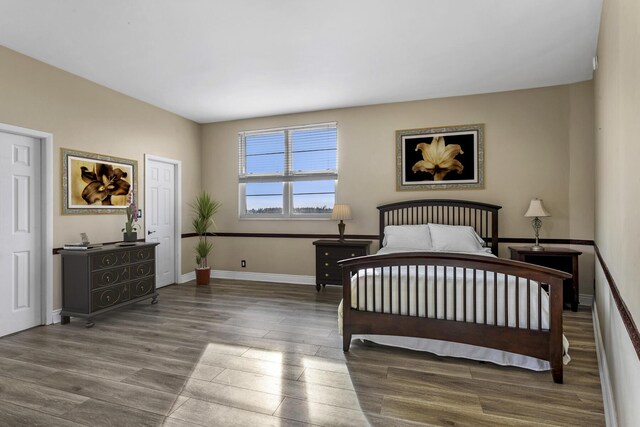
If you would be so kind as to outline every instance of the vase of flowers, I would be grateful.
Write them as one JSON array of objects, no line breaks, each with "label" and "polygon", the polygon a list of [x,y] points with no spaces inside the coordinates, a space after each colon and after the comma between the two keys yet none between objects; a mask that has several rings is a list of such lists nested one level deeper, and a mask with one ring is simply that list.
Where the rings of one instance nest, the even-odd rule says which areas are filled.
[{"label": "vase of flowers", "polygon": [[126,209],[127,219],[125,226],[122,230],[123,234],[123,240],[126,242],[133,242],[137,241],[137,231],[138,211],[137,207],[133,198],[132,192],[130,192],[127,201],[128,201],[128,205]]}]

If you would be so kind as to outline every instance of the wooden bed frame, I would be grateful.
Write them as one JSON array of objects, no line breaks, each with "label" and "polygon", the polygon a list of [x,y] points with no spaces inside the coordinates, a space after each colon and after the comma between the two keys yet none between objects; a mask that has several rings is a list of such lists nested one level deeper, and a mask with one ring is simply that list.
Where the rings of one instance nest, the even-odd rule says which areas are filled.
[{"label": "wooden bed frame", "polygon": [[[414,252],[352,258],[341,261],[343,290],[343,351],[348,352],[353,334],[393,335],[434,339],[467,344],[511,352],[549,361],[553,378],[557,384],[563,381],[562,313],[563,281],[571,277],[568,273],[522,262],[484,256],[452,253]],[[445,284],[447,271],[452,271],[454,284],[459,278],[464,287],[461,299],[453,292],[453,313],[464,312],[464,321],[447,319],[447,291],[444,292],[444,315],[437,318],[418,316],[418,286],[414,288],[413,294],[409,293],[409,279],[406,279],[407,302],[386,301],[400,313],[400,303],[406,304],[406,313],[410,313],[409,305],[415,304],[416,309],[413,315],[391,314],[382,300],[381,307],[376,307],[375,295],[385,295],[379,290],[384,288],[384,279],[369,279],[374,304],[369,304],[366,294],[368,288],[367,277],[361,270],[386,267],[394,271],[417,269],[421,266],[443,267],[461,267],[443,270]],[[426,224],[471,225],[497,256],[498,246],[498,206],[468,201],[431,199],[401,202],[379,206],[381,247],[386,225]],[[515,327],[496,325],[499,311],[507,326],[509,317],[507,303],[498,308],[497,286],[492,286],[494,294],[494,313],[487,313],[487,286],[475,280],[492,274],[496,282],[499,275],[514,276],[516,284],[526,279],[527,299],[526,325],[520,322],[519,302],[516,305]],[[352,308],[352,288],[351,279],[353,275],[364,275],[364,307]],[[540,310],[543,288],[549,292],[549,329],[543,329]],[[530,284],[535,281],[544,286],[537,286],[538,322],[532,322]],[[508,291],[519,301],[520,286],[504,286],[506,300]],[[433,294],[424,296],[425,300],[432,297],[437,309],[439,286],[435,285]],[[467,298],[467,274],[471,274],[473,298]],[[476,304],[476,292],[484,292],[483,304]],[[477,311],[484,312],[483,323],[476,323]],[[467,318],[468,307],[474,315]],[[361,301],[359,284],[357,302]],[[437,283],[439,278],[436,272],[433,280]],[[464,271],[464,278],[460,275],[456,271]]]}]

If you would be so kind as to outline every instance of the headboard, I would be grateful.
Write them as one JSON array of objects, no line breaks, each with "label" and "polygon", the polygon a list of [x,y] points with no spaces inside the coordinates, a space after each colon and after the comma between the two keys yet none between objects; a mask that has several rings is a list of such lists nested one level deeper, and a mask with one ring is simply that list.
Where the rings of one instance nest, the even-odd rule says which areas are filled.
[{"label": "headboard", "polygon": [[432,223],[436,224],[472,226],[478,234],[483,238],[495,256],[498,252],[498,211],[501,206],[469,201],[441,199],[425,199],[399,202],[378,206],[379,212],[379,232],[380,246],[381,248],[384,236],[384,229],[386,225],[411,225]]}]

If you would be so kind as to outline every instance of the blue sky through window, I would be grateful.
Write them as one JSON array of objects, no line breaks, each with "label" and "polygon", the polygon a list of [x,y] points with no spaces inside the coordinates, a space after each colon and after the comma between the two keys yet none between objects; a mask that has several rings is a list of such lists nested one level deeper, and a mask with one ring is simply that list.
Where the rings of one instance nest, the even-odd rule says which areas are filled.
[{"label": "blue sky through window", "polygon": [[296,130],[291,133],[293,162],[292,170],[297,172],[302,171],[320,171],[337,170],[336,162],[337,158],[336,154],[337,148],[336,144],[337,130],[335,129],[314,129]]},{"label": "blue sky through window", "polygon": [[335,201],[335,180],[323,180],[321,181],[301,181],[293,183],[293,208],[295,213],[305,213],[305,211],[324,211],[331,212]]},{"label": "blue sky through window", "polygon": [[269,182],[267,183],[246,183],[246,210],[249,212],[255,212],[259,210],[267,210],[272,213],[282,212],[283,206],[283,182]]},{"label": "blue sky through window", "polygon": [[285,136],[283,131],[277,133],[248,135],[246,138],[246,174],[252,174],[279,173],[284,173],[285,157]]}]

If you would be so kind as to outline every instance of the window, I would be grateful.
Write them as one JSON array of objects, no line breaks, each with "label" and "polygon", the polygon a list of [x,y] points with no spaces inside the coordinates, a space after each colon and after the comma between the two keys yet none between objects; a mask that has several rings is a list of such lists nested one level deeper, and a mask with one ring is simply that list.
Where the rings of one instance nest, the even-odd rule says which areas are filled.
[{"label": "window", "polygon": [[336,123],[324,124],[255,131],[239,132],[239,156],[240,216],[246,218],[294,218],[329,217],[334,206],[337,177],[337,132]]}]

